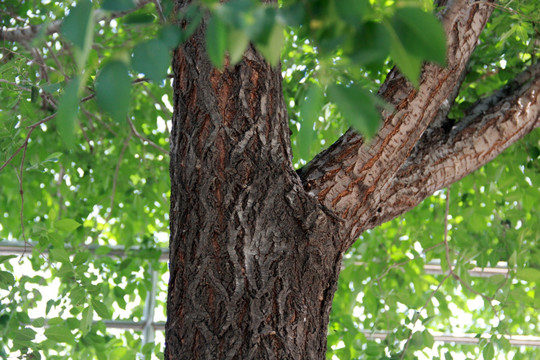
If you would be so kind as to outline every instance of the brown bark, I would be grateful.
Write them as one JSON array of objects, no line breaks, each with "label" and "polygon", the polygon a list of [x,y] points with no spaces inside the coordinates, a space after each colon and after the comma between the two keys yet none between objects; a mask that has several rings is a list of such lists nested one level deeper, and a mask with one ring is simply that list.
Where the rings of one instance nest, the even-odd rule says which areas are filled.
[{"label": "brown bark", "polygon": [[373,140],[366,144],[360,134],[350,130],[326,151],[320,154],[303,169],[301,175],[308,189],[315,194],[321,202],[345,220],[345,227],[351,244],[358,235],[367,228],[368,223],[376,222],[380,207],[381,195],[386,192],[397,172],[405,162],[418,141],[437,115],[444,103],[460,83],[469,58],[492,11],[491,7],[477,2],[469,6],[459,7],[460,2],[456,1],[448,11],[452,12],[453,24],[445,24],[445,28],[449,29],[448,40],[447,66],[443,68],[432,64],[425,65],[418,90],[413,88],[395,68],[389,75],[378,93],[394,107],[394,111],[383,114],[383,125]]},{"label": "brown bark", "polygon": [[292,167],[288,124],[281,91],[280,69],[273,69],[250,47],[240,64],[222,72],[212,68],[204,51],[203,32],[199,31],[188,43],[176,52],[174,60],[175,78],[175,112],[171,137],[171,212],[170,275],[165,359],[310,359],[323,358],[326,350],[326,327],[343,251],[338,230],[339,221],[329,216],[312,196],[305,192],[299,179]]},{"label": "brown bark", "polygon": [[171,141],[170,275],[165,359],[325,359],[328,318],[343,254],[358,234],[408,210],[437,189],[457,180],[491,159],[511,143],[538,125],[539,65],[532,66],[527,74],[532,80],[527,82],[521,77],[501,95],[492,95],[488,109],[480,102],[459,125],[448,131],[437,119],[444,119],[461,83],[468,59],[491,12],[491,7],[470,0],[456,0],[442,16],[449,43],[448,66],[443,68],[428,64],[424,68],[420,88],[413,89],[396,70],[391,71],[379,94],[395,106],[395,111],[384,113],[384,123],[376,138],[368,144],[352,129],[297,174],[292,167],[288,122],[282,95],[280,70],[271,68],[253,48],[249,48],[240,64],[221,71],[212,68],[205,51],[204,25],[174,54],[175,89],[173,126]]}]

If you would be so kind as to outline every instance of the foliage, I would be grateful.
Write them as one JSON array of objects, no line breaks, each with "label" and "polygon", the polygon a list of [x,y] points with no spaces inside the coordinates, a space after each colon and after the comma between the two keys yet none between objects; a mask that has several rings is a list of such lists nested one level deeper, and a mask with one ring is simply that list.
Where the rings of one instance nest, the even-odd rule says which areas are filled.
[{"label": "foliage", "polygon": [[[378,107],[385,106],[374,94],[393,63],[416,85],[423,60],[444,63],[443,34],[429,1],[338,0],[280,1],[280,8],[246,0],[197,2],[174,15],[171,1],[154,2],[110,1],[44,1],[36,8],[33,1],[4,1],[0,16],[2,27],[51,25],[61,20],[60,32],[49,35],[42,29],[26,42],[3,42],[0,62],[0,240],[28,240],[35,244],[21,264],[12,256],[0,256],[0,356],[57,359],[71,358],[132,359],[139,353],[160,357],[161,344],[143,344],[140,332],[110,332],[102,320],[125,319],[139,321],[143,317],[144,299],[151,290],[150,272],[166,273],[167,265],[159,262],[160,253],[167,245],[169,182],[167,146],[173,99],[169,75],[173,48],[190,36],[205,17],[208,56],[218,69],[236,64],[250,42],[275,66],[281,56],[285,100],[289,110],[295,166],[299,167],[338,138],[350,124],[369,137],[378,130]],[[540,133],[536,131],[479,171],[452,186],[449,206],[449,252],[443,247],[446,199],[441,191],[407,214],[363,235],[346,258],[333,308],[328,336],[328,358],[415,358],[422,352],[443,358],[459,353],[488,358],[496,352],[533,360],[536,353],[527,348],[510,348],[503,334],[538,334],[540,206]],[[539,55],[535,42],[540,28],[536,0],[514,1],[511,9],[499,4],[474,56],[452,115],[458,120],[468,105],[507,82]],[[433,344],[434,331],[488,334],[479,346]],[[473,266],[495,266],[502,260],[511,269],[507,277],[473,278],[466,271]],[[455,270],[461,280],[425,273],[424,265],[435,260],[446,266],[447,252],[456,263]],[[383,342],[367,341],[370,331],[390,331]],[[163,285],[156,305],[164,309]],[[117,255],[115,245],[125,249],[125,255]],[[181,31],[173,22],[185,24]],[[468,322],[455,320],[466,315]]]}]

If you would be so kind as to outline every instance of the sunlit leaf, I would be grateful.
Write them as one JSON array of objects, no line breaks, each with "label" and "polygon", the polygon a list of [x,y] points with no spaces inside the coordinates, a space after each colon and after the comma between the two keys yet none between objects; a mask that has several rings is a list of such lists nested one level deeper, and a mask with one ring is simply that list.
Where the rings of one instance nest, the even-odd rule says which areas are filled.
[{"label": "sunlit leaf", "polygon": [[94,299],[93,298],[91,302],[95,311],[101,318],[106,319],[110,318],[110,314],[109,310],[105,305],[104,303],[98,300]]},{"label": "sunlit leaf", "polygon": [[57,342],[75,344],[75,337],[67,327],[60,325],[57,326],[51,326],[45,329],[45,336],[49,339]]},{"label": "sunlit leaf", "polygon": [[15,284],[15,279],[12,273],[7,271],[0,271],[0,284],[3,289],[7,289],[10,285],[11,286]]},{"label": "sunlit leaf", "polygon": [[535,282],[540,284],[540,270],[533,268],[524,268],[526,269],[521,269],[516,272],[516,277],[519,279],[524,280],[528,282]]},{"label": "sunlit leaf", "polygon": [[68,252],[64,249],[58,248],[54,248],[56,249],[50,249],[50,254],[53,260],[68,264],[70,263],[70,258]]},{"label": "sunlit leaf", "polygon": [[63,218],[55,222],[54,225],[55,228],[62,231],[71,232],[81,226],[81,224],[76,221],[72,219],[67,218]]}]

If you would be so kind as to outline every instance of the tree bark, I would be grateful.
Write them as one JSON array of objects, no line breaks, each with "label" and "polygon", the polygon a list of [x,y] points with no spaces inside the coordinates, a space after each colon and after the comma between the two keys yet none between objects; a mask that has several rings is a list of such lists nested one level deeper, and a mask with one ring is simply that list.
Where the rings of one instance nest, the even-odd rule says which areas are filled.
[{"label": "tree bark", "polygon": [[175,110],[171,140],[171,210],[170,275],[165,359],[322,359],[326,350],[326,327],[340,267],[343,250],[338,228],[340,221],[324,209],[314,197],[305,192],[298,176],[292,167],[288,122],[282,95],[280,69],[273,69],[251,48],[245,53],[243,61],[239,65],[221,72],[213,68],[206,57],[202,29],[175,54],[173,67],[175,71]]},{"label": "tree bark", "polygon": [[448,131],[443,123],[460,86],[468,60],[489,17],[492,7],[473,0],[454,0],[441,17],[448,36],[448,65],[444,68],[429,64],[425,65],[420,87],[415,90],[394,68],[381,88],[380,95],[394,105],[394,111],[384,113],[383,126],[374,140],[368,144],[352,129],[298,173],[293,170],[288,121],[282,94],[280,68],[272,69],[251,46],[239,64],[221,71],[213,68],[206,55],[203,24],[174,55],[174,111],[171,139],[170,279],[168,292],[165,359],[325,359],[328,318],[343,254],[361,232],[407,211],[436,190],[466,175],[494,157],[511,143],[538,126],[540,81],[538,65],[534,65],[508,89],[485,100],[491,107],[480,102],[460,124]]}]

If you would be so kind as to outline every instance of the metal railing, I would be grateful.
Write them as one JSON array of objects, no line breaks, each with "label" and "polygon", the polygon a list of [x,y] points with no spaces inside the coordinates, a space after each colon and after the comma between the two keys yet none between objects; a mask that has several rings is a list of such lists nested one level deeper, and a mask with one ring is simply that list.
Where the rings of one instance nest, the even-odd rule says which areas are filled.
[{"label": "metal railing", "polygon": [[[164,331],[165,327],[165,323],[161,322],[154,322],[155,298],[156,298],[158,279],[158,272],[151,269],[150,272],[152,287],[145,300],[143,317],[141,322],[122,320],[103,320],[104,324],[110,329],[118,329],[139,331],[143,332],[142,345],[154,341],[154,331]],[[32,248],[34,244],[15,241],[0,241],[0,255],[28,255],[32,253]],[[432,334],[435,341],[446,343],[465,344],[477,344],[483,338],[473,334]],[[496,275],[507,275],[509,271],[505,263],[501,263],[496,267],[480,268],[479,266],[469,270],[469,275],[477,277],[488,277]],[[512,346],[517,346],[540,347],[540,337],[536,336],[518,335],[504,335]],[[382,340],[387,336],[388,332],[380,331],[360,330],[368,339],[373,340],[378,339]],[[444,274],[441,265],[433,262],[424,265],[424,269],[427,274]],[[109,246],[112,250],[104,256],[115,257],[125,257],[127,252],[123,246]],[[160,256],[160,261],[168,261],[169,257],[169,253],[168,249],[164,248]],[[136,247],[131,247],[128,252],[135,252],[140,249]],[[93,251],[98,247],[96,246],[90,246],[86,249]]]}]

